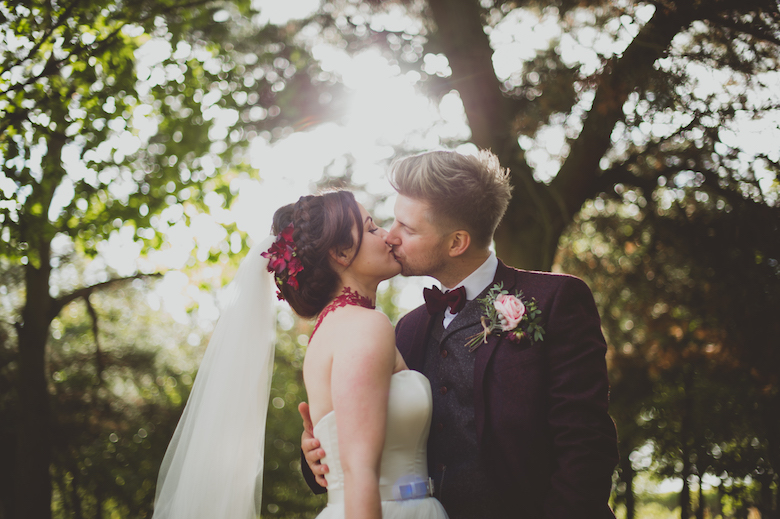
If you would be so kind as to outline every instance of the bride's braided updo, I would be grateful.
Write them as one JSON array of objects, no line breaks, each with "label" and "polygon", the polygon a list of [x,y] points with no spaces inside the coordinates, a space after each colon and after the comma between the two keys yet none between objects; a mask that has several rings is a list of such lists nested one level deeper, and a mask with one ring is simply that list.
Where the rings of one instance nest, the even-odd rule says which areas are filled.
[{"label": "bride's braided updo", "polygon": [[[353,194],[348,191],[335,191],[320,195],[303,196],[295,203],[281,207],[274,213],[272,232],[278,236],[289,224],[293,224],[293,240],[296,254],[303,266],[303,270],[297,274],[298,290],[285,283],[280,288],[282,294],[297,314],[307,319],[316,316],[334,296],[339,284],[339,276],[332,266],[330,260],[330,252],[349,250],[356,246],[352,257],[354,258],[362,243],[362,226],[360,210]],[[357,225],[357,245],[352,231]]]}]

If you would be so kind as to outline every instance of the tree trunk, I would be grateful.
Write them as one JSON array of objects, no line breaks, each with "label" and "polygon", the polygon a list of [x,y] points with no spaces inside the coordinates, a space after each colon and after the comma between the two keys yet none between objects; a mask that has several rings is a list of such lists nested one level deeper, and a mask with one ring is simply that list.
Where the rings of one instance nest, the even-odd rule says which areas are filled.
[{"label": "tree trunk", "polygon": [[452,71],[450,83],[460,94],[472,134],[471,141],[481,148],[490,148],[511,171],[514,194],[505,218],[495,235],[497,253],[507,264],[531,270],[551,270],[560,237],[584,202],[599,192],[600,160],[612,145],[610,137],[615,124],[624,117],[622,108],[630,92],[643,88],[654,71],[654,64],[665,52],[671,40],[680,29],[690,23],[694,13],[678,9],[659,9],[623,54],[607,64],[597,81],[595,98],[579,136],[570,142],[570,151],[557,176],[550,185],[536,181],[517,140],[517,132],[512,126],[519,109],[503,92],[492,65],[492,48],[482,26],[481,11],[478,0],[429,0],[430,15],[438,28],[430,39],[446,55]]},{"label": "tree trunk", "polygon": [[[16,465],[16,434],[12,427],[8,427],[7,431],[4,426],[0,435],[0,517],[4,519],[15,519],[15,491]],[[10,419],[6,424],[16,423],[15,419],[5,414],[3,419]]]},{"label": "tree trunk", "polygon": [[70,468],[73,475],[73,479],[71,483],[71,501],[72,519],[83,519],[84,515],[83,513],[81,499],[78,491],[80,483],[80,480],[77,463],[75,461]]},{"label": "tree trunk", "polygon": [[703,490],[703,484],[701,474],[699,474],[698,482],[699,486],[698,491],[698,505],[696,515],[697,519],[704,519],[705,500]]},{"label": "tree trunk", "polygon": [[763,407],[764,409],[763,418],[767,431],[767,436],[769,459],[770,464],[773,470],[773,474],[769,481],[769,485],[774,479],[774,492],[770,492],[770,502],[768,510],[773,510],[767,517],[774,519],[780,519],[780,418],[775,410],[780,408],[780,398],[774,395],[766,397]]},{"label": "tree trunk", "polygon": [[96,519],[103,519],[103,505],[104,501],[103,496],[102,485],[103,484],[99,483],[96,488],[95,493],[96,503],[95,507]]},{"label": "tree trunk", "polygon": [[773,498],[772,481],[774,475],[766,471],[759,477],[760,491],[760,497],[758,506],[762,518],[769,519],[773,517]]},{"label": "tree trunk", "polygon": [[726,494],[723,488],[723,481],[717,486],[717,499],[713,508],[710,513],[710,517],[717,517],[723,515],[722,506],[723,508],[723,500]]},{"label": "tree trunk", "polygon": [[49,294],[50,262],[50,244],[45,238],[38,238],[38,262],[30,261],[26,267],[25,275],[26,289],[26,301],[22,313],[22,322],[18,328],[19,349],[18,366],[19,372],[17,390],[19,400],[17,430],[17,471],[15,495],[17,519],[50,519],[52,492],[50,470],[52,458],[52,442],[51,438],[52,416],[45,358],[46,344],[49,333],[53,301]]},{"label": "tree trunk", "polygon": [[679,496],[679,502],[681,510],[680,515],[681,519],[690,519],[690,490],[688,480],[688,472],[685,470],[690,467],[684,467],[683,472],[683,486]]},{"label": "tree trunk", "polygon": [[447,57],[452,73],[450,87],[459,91],[471,132],[471,141],[481,148],[488,148],[501,157],[508,147],[519,149],[516,139],[513,144],[511,100],[504,96],[492,62],[493,49],[484,30],[480,4],[477,0],[428,0],[429,13],[436,24],[437,30],[431,37],[433,44],[441,48]]},{"label": "tree trunk", "polygon": [[692,473],[691,454],[691,447],[693,410],[694,400],[693,389],[694,369],[688,366],[683,374],[683,413],[681,423],[680,439],[683,468],[681,476],[683,479],[683,486],[679,498],[679,502],[681,510],[681,519],[690,519],[691,509],[690,496],[689,477]]},{"label": "tree trunk", "polygon": [[633,485],[635,473],[629,458],[630,452],[621,457],[620,468],[620,478],[625,484],[624,499],[626,510],[625,519],[635,519],[635,497],[633,489]]}]

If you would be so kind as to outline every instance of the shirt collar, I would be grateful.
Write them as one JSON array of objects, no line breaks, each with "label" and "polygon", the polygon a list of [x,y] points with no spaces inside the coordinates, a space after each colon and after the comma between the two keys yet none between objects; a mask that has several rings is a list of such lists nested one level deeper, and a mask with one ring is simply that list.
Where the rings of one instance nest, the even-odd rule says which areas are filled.
[{"label": "shirt collar", "polygon": [[[474,271],[452,289],[464,286],[466,290],[466,299],[473,300],[492,283],[495,277],[498,265],[498,259],[492,250],[487,259]],[[442,285],[442,290],[445,291],[450,289]]]}]

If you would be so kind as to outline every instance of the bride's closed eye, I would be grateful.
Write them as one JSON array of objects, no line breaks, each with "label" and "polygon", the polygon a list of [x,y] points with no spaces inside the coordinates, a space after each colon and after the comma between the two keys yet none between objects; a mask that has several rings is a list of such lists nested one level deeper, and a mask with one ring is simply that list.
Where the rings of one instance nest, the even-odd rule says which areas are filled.
[{"label": "bride's closed eye", "polygon": [[374,223],[373,219],[370,216],[366,218],[365,223],[369,224],[370,228],[369,227],[368,232],[373,234],[377,232],[380,228]]}]

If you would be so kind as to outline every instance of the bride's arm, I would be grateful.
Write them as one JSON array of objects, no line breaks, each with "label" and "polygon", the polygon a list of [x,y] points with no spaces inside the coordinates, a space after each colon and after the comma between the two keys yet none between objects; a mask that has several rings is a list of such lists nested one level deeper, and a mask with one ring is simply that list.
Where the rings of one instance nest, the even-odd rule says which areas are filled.
[{"label": "bride's arm", "polygon": [[381,507],[379,491],[379,477],[381,457],[385,436],[390,380],[395,362],[395,351],[393,327],[385,316],[377,312],[354,309],[348,327],[342,328],[341,342],[334,351],[331,379],[331,391],[337,424],[340,455],[345,478],[345,498],[346,518],[381,518]]}]

